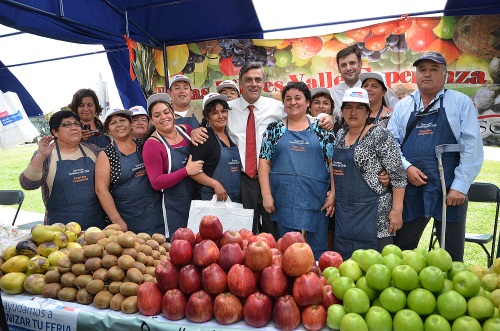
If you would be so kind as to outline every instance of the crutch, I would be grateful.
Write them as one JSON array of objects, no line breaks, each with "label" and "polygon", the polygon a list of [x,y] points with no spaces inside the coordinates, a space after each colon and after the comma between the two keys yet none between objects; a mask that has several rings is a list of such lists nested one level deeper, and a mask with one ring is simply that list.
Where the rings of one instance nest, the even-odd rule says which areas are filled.
[{"label": "crutch", "polygon": [[445,179],[444,174],[444,170],[442,160],[442,154],[448,152],[464,152],[464,144],[442,144],[444,145],[439,145],[435,147],[435,152],[438,162],[438,167],[440,176],[440,180],[442,189],[443,200],[442,205],[442,217],[441,236],[440,245],[441,243],[441,248],[445,249],[446,219],[446,212],[447,208],[446,201],[447,196]]}]

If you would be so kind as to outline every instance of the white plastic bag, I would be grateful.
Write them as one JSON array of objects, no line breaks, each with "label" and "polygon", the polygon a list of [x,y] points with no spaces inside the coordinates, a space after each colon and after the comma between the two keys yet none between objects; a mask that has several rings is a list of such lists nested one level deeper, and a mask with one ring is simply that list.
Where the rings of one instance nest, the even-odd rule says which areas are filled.
[{"label": "white plastic bag", "polygon": [[0,147],[4,150],[25,142],[30,142],[35,138],[39,136],[39,132],[29,119],[17,94],[13,92],[6,92],[4,93],[0,91]]},{"label": "white plastic bag", "polygon": [[188,223],[187,227],[191,229],[195,233],[199,233],[199,227],[202,217],[208,215],[213,215],[218,217],[223,226],[223,231],[230,230],[234,230],[238,231],[243,228],[251,230],[253,225],[253,219],[254,213],[253,209],[244,209],[241,203],[232,202],[228,196],[227,201],[217,201],[217,197],[215,194],[211,201],[205,200],[192,200],[190,209]]}]

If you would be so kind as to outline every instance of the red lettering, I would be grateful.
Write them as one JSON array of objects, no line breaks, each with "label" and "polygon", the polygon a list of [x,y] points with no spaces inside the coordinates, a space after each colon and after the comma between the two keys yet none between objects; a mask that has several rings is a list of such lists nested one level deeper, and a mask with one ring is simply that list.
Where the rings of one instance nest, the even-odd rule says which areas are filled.
[{"label": "red lettering", "polygon": [[[304,76],[304,74],[299,74],[301,75],[290,75],[288,76],[292,82],[297,82],[302,81],[302,80]],[[297,77],[300,76],[300,79]]]},{"label": "red lettering", "polygon": [[392,88],[391,87],[393,83],[397,83],[399,80],[399,74],[396,72],[387,72],[385,75],[387,86],[388,84],[388,88]]},{"label": "red lettering", "polygon": [[193,89],[192,92],[192,100],[202,99],[203,96],[202,95],[200,90],[198,89]]},{"label": "red lettering", "polygon": [[481,71],[475,71],[471,73],[470,85],[471,84],[486,84],[485,73]]},{"label": "red lettering", "polygon": [[400,81],[403,83],[409,83],[411,82],[414,75],[414,72],[412,71],[405,71],[400,74]]},{"label": "red lettering", "polygon": [[307,85],[309,89],[315,88],[319,86],[318,85],[316,79],[310,78],[305,81],[305,82]]},{"label": "red lettering", "polygon": [[334,85],[337,85],[341,83],[342,81],[343,83],[343,80],[341,76],[337,76],[334,80]]},{"label": "red lettering", "polygon": [[452,71],[448,71],[447,74],[448,74],[447,83],[449,84],[454,82],[454,73]]},{"label": "red lettering", "polygon": [[274,86],[272,82],[266,81],[264,84],[263,90],[266,92],[271,93],[269,92],[274,92],[275,89],[273,88]]},{"label": "red lettering", "polygon": [[276,92],[280,92],[282,91],[284,86],[282,85],[284,85],[282,81],[277,81],[274,83],[275,89]]},{"label": "red lettering", "polygon": [[468,83],[468,79],[467,78],[470,72],[468,71],[456,71],[456,78],[455,83],[460,83],[458,84],[464,83]]}]

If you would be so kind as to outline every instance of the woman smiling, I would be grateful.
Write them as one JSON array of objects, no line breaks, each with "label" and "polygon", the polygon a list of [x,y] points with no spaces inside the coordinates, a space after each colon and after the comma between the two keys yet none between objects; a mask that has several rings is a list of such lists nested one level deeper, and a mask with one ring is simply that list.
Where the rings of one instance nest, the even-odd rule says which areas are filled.
[{"label": "woman smiling", "polygon": [[267,128],[263,136],[258,170],[259,182],[261,187],[264,209],[271,214],[271,220],[277,222],[279,234],[283,236],[286,232],[306,230],[307,239],[317,260],[327,249],[328,217],[332,215],[334,210],[334,195],[327,195],[327,191],[333,189],[330,170],[333,136],[328,132],[319,128],[317,119],[312,123],[305,113],[310,104],[311,94],[304,82],[289,82],[281,94],[285,110],[288,115],[287,119],[273,122]]},{"label": "woman smiling", "polygon": [[386,103],[385,96],[387,92],[387,87],[384,79],[382,75],[373,71],[368,73],[362,73],[360,76],[360,80],[362,83],[362,88],[366,90],[368,94],[370,104],[370,108],[371,112],[369,118],[369,120],[371,123],[380,125],[386,128],[391,115],[392,115],[392,109],[388,107]]},{"label": "woman smiling", "polygon": [[170,104],[171,99],[167,93],[159,93],[148,97],[148,110],[153,126],[153,131],[146,138],[143,149],[143,157],[148,177],[153,188],[157,190],[162,190],[163,194],[164,214],[168,228],[165,235],[169,238],[178,228],[187,227],[189,211],[194,192],[194,184],[190,176],[202,173],[203,161],[192,161],[189,146],[191,141],[190,136],[192,128],[188,125],[176,126],[174,120],[174,112]]},{"label": "woman smiling", "polygon": [[[104,151],[100,152],[96,162],[96,173],[95,188],[101,204],[107,215],[110,222],[120,225],[122,232],[131,231],[135,233],[145,232],[150,234],[166,232],[163,218],[161,193],[153,189],[146,175],[140,148],[131,135],[131,119],[132,111],[116,109],[108,113],[103,127],[113,138],[113,143],[109,144]],[[144,223],[144,219],[149,220]]]}]

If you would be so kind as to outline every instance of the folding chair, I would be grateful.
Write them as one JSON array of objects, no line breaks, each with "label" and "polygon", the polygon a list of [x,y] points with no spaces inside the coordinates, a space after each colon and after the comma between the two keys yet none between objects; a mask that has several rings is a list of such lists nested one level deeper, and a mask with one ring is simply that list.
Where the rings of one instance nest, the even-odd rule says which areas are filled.
[{"label": "folding chair", "polygon": [[[496,210],[494,222],[493,233],[484,233],[480,234],[470,233],[465,233],[465,242],[475,243],[481,246],[487,256],[488,268],[492,265],[495,254],[495,247],[497,235],[497,229],[499,216],[500,200],[500,190],[496,185],[489,183],[484,183],[476,182],[471,185],[469,192],[469,202],[496,203]],[[491,251],[488,251],[485,245],[491,241]],[[483,222],[487,220],[479,220]]]},{"label": "folding chair", "polygon": [[[469,202],[496,203],[496,210],[493,229],[492,230],[493,233],[482,233],[478,234],[474,233],[466,233],[464,238],[465,242],[474,243],[480,245],[486,254],[488,267],[490,267],[493,262],[495,251],[500,204],[500,189],[495,185],[490,183],[474,182],[469,189],[468,198]],[[435,224],[434,224],[430,240],[429,250],[435,246],[437,240],[436,233]],[[492,242],[491,251],[487,250],[486,243]],[[478,220],[482,222],[487,220]]]},{"label": "folding chair", "polygon": [[18,207],[12,223],[12,227],[14,225],[18,215],[20,209],[24,199],[24,195],[23,191],[19,190],[0,190],[0,205],[11,205],[18,204]]}]

